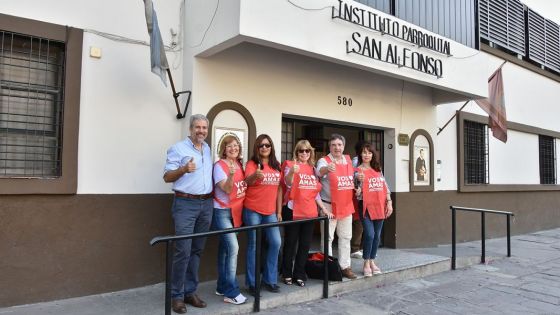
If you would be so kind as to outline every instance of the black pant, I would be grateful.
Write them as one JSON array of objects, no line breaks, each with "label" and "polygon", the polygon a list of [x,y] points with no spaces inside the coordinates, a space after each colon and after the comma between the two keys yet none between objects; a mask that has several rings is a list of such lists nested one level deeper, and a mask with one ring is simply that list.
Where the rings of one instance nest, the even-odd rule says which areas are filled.
[{"label": "black pant", "polygon": [[[286,225],[284,228],[284,242],[282,264],[282,268],[281,272],[283,278],[293,278],[307,281],[307,276],[305,270],[305,266],[311,244],[314,226],[314,222],[305,222],[305,223]],[[286,206],[284,206],[282,210],[282,221],[293,221],[293,211]]]}]

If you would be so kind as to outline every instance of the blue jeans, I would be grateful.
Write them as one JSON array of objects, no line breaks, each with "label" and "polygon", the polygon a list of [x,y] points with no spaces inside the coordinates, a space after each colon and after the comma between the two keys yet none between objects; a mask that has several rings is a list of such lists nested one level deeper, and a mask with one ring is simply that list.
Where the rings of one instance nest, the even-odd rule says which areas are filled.
[{"label": "blue jeans", "polygon": [[[265,228],[266,241],[268,246],[266,260],[264,264],[263,281],[267,284],[277,284],[278,264],[278,258],[281,241],[279,227]],[[256,230],[248,232],[247,258],[246,269],[246,285],[250,287],[255,287],[255,266],[256,244]],[[252,210],[245,208],[243,210],[243,221],[246,226],[277,222],[277,218],[276,214],[267,215],[263,215]]]},{"label": "blue jeans", "polygon": [[[205,244],[206,238],[197,238],[195,239],[183,240],[175,242],[175,250],[173,258],[171,285],[171,293],[173,299],[182,299],[186,296],[191,295],[196,291],[199,280],[198,277],[198,271],[200,263],[200,256]],[[175,235],[184,235],[208,231],[211,223],[213,206],[212,199],[201,200],[179,197],[175,197],[172,208],[172,215],[175,227]]]},{"label": "blue jeans", "polygon": [[[236,233],[228,233],[219,236],[218,260],[217,258],[218,273],[217,286],[216,291],[225,295],[226,297],[233,298],[237,297],[241,293],[237,281],[236,276],[237,260],[239,248]],[[212,230],[221,230],[228,229],[233,227],[233,221],[231,213],[231,209],[224,209],[214,208],[214,211],[212,219]]]},{"label": "blue jeans", "polygon": [[363,244],[363,259],[375,259],[379,244],[381,232],[384,220],[383,219],[375,220],[370,219],[369,215],[366,211],[365,219],[362,213],[363,211],[363,203],[359,201],[359,212],[360,218],[362,222],[363,228],[363,236],[362,240]]}]

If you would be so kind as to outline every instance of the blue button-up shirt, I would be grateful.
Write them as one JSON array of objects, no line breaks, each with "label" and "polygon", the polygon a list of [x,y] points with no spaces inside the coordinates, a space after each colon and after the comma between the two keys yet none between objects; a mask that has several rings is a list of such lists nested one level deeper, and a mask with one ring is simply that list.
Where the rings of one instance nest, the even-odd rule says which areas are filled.
[{"label": "blue button-up shirt", "polygon": [[191,173],[186,173],[173,183],[173,190],[179,192],[198,195],[203,194],[208,194],[212,192],[212,169],[213,165],[211,157],[211,153],[209,145],[205,142],[202,143],[203,152],[199,151],[194,145],[191,139],[188,136],[186,139],[175,144],[167,150],[167,158],[164,173],[175,170],[189,162],[192,157],[197,169]]}]

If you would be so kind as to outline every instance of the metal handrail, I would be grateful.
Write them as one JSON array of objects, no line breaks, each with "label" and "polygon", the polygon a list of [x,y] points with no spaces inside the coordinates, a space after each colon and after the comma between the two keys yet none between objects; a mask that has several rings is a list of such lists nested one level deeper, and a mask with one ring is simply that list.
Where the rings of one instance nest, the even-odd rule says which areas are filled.
[{"label": "metal handrail", "polygon": [[[323,221],[323,226],[324,230],[323,237],[323,252],[328,254],[328,239],[329,231],[328,216],[321,216],[316,218],[286,221],[234,228],[184,235],[160,236],[154,237],[150,242],[151,246],[161,243],[166,243],[166,278],[165,301],[165,315],[171,315],[171,273],[173,248],[172,246],[175,241],[192,239],[202,237],[215,236],[225,234],[256,230],[255,273],[255,296],[253,308],[254,312],[260,312],[260,275],[261,253],[261,247],[262,229],[279,226],[304,223],[308,222]],[[325,253],[323,262],[324,266],[323,291],[323,298],[328,298],[328,255]]]},{"label": "metal handrail", "polygon": [[485,232],[485,214],[487,213],[503,215],[506,215],[507,219],[507,257],[511,257],[511,234],[510,217],[515,216],[512,212],[493,210],[475,208],[471,208],[454,206],[450,206],[452,213],[452,250],[451,269],[455,271],[456,267],[456,210],[472,212],[477,212],[481,213],[481,263],[485,263],[485,241],[486,237]]}]

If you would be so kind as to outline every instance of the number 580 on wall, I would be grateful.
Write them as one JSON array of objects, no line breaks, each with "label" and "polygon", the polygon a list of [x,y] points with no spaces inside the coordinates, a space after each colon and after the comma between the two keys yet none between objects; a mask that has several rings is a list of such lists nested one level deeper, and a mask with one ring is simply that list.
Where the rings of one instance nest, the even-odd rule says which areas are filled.
[{"label": "number 580 on wall", "polygon": [[337,99],[337,104],[340,105],[348,106],[352,106],[352,99],[348,97],[338,96]]}]

